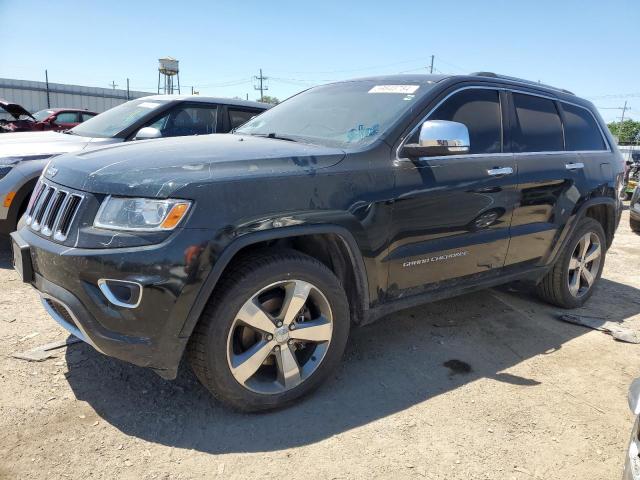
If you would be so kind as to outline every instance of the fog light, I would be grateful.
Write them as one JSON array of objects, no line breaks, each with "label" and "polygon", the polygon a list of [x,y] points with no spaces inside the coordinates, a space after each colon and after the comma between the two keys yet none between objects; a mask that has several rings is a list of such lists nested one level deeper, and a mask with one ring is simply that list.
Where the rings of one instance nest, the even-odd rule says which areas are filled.
[{"label": "fog light", "polygon": [[110,303],[123,308],[135,308],[140,305],[142,294],[142,285],[136,282],[111,279],[99,279],[98,284],[101,291]]}]

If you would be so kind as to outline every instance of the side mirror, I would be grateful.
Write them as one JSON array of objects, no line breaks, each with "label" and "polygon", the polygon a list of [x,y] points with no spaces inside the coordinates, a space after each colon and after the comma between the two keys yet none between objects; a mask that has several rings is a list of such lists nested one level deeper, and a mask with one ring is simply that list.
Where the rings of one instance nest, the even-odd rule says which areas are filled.
[{"label": "side mirror", "polygon": [[427,120],[422,124],[420,129],[418,143],[405,144],[403,148],[403,154],[410,158],[463,154],[469,153],[470,147],[469,133],[467,127],[461,123],[443,120]]},{"label": "side mirror", "polygon": [[139,130],[135,135],[134,140],[154,139],[162,137],[162,133],[157,128],[149,127],[144,127]]}]

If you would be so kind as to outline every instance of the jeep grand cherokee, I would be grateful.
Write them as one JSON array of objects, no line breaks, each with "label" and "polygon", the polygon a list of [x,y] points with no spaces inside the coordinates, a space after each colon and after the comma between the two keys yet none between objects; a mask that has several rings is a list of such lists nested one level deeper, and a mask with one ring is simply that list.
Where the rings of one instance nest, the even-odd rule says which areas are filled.
[{"label": "jeep grand cherokee", "polygon": [[623,160],[593,105],[564,90],[488,73],[464,76],[408,75],[359,79],[315,87],[297,95],[248,122],[232,134],[131,143],[54,158],[44,172],[27,207],[25,226],[13,235],[14,262],[23,279],[37,289],[48,312],[62,326],[103,353],[152,369],[172,379],[185,353],[200,381],[216,396],[236,408],[256,411],[282,406],[315,388],[338,366],[352,325],[364,324],[396,310],[517,279],[533,280],[542,298],[562,308],[579,307],[593,294],[619,219]]}]

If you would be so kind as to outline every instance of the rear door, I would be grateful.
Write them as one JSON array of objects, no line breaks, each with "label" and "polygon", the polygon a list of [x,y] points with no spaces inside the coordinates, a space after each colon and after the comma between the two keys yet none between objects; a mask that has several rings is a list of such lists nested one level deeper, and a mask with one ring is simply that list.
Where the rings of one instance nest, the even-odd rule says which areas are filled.
[{"label": "rear door", "polygon": [[518,170],[518,196],[513,215],[510,246],[506,261],[507,266],[524,268],[545,264],[565,225],[585,189],[585,176],[584,163],[578,152],[565,150],[565,134],[561,117],[560,106],[556,99],[527,91],[515,91],[510,93],[510,110],[512,130],[512,144]]},{"label": "rear door", "polygon": [[226,133],[233,130],[237,128],[248,121],[255,116],[263,112],[258,110],[239,107],[231,106],[231,105],[227,107],[228,116],[228,120],[227,124],[223,128],[225,130],[218,133]]},{"label": "rear door", "polygon": [[469,154],[422,158],[415,160],[398,158],[396,172],[397,196],[393,211],[393,240],[388,257],[389,267],[389,295],[399,297],[428,288],[443,286],[440,282],[471,276],[486,275],[497,272],[504,264],[509,240],[509,229],[516,186],[516,171],[512,154],[506,151],[503,125],[505,96],[498,88],[470,87],[451,92],[426,118],[430,120],[447,120],[463,123],[469,130],[471,148]]}]

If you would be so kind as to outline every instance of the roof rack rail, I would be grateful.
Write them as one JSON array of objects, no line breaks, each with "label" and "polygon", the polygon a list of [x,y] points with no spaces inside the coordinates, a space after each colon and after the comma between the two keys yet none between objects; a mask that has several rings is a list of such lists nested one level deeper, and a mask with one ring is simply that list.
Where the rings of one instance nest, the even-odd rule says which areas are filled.
[{"label": "roof rack rail", "polygon": [[574,93],[568,90],[561,88],[555,87],[545,84],[515,77],[508,76],[494,73],[495,72],[474,72],[469,75],[474,76],[479,76],[493,78],[497,78],[506,80],[510,80],[515,82],[522,83],[534,86],[540,86],[548,88],[572,95],[576,95]]}]

